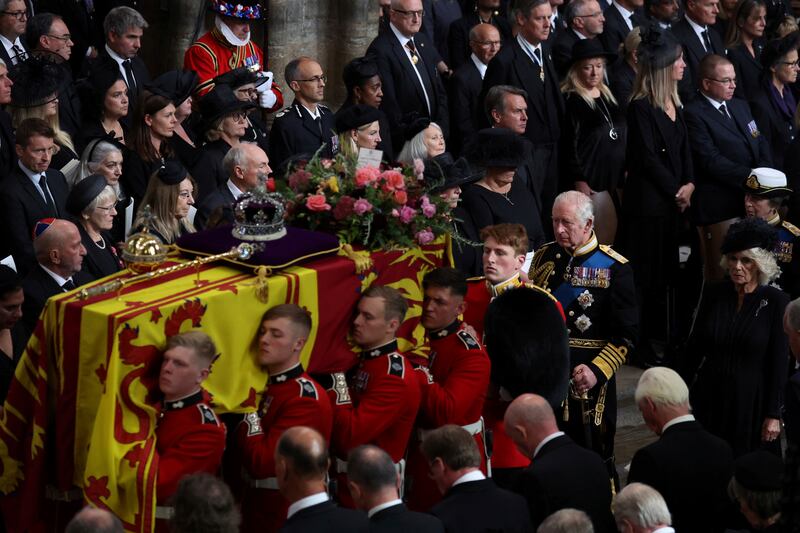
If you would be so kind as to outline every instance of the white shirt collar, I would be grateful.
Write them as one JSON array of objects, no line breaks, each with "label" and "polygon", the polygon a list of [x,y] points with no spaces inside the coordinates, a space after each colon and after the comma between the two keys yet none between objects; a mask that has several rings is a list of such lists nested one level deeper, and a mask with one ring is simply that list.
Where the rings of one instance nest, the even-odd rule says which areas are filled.
[{"label": "white shirt collar", "polygon": [[406,48],[406,43],[412,38],[407,37],[401,33],[393,23],[390,23],[389,26],[397,39],[400,43],[401,47]]},{"label": "white shirt collar", "polygon": [[702,95],[713,105],[715,109],[719,111],[720,107],[726,102],[721,102],[716,100],[701,92]]},{"label": "white shirt collar", "polygon": [[[0,42],[6,50],[10,58],[13,58],[15,54],[13,53],[12,48],[15,45],[23,51],[25,51],[25,49],[21,42],[20,38],[18,36],[12,43],[9,39],[2,35],[0,35]],[[9,65],[9,69],[12,65]]]},{"label": "white shirt collar", "polygon": [[561,431],[556,432],[551,434],[544,438],[538,445],[534,451],[533,456],[535,458],[542,448],[549,442],[565,434],[565,433]]},{"label": "white shirt collar", "polygon": [[328,501],[329,498],[326,492],[321,492],[303,498],[295,502],[289,506],[287,514],[287,519],[291,518],[296,513],[303,509]]},{"label": "white shirt collar", "polygon": [[690,26],[694,30],[703,46],[705,47],[705,42],[703,38],[702,33],[707,30],[707,26],[702,26],[693,21],[687,14],[685,17],[686,20]]},{"label": "white shirt collar", "polygon": [[685,422],[694,421],[695,419],[694,415],[690,414],[679,416],[674,418],[666,423],[662,428],[662,433],[672,426],[681,423]]},{"label": "white shirt collar", "polygon": [[656,529],[651,533],[675,533],[675,529],[671,527],[667,526]]},{"label": "white shirt collar", "polygon": [[398,498],[378,505],[372,508],[368,512],[368,518],[372,518],[374,514],[375,514],[385,509],[398,505],[402,504],[402,500]]},{"label": "white shirt collar", "polygon": [[39,182],[41,175],[47,173],[41,173],[35,172],[31,170],[24,166],[20,160],[18,160],[18,165],[21,170],[31,181],[40,194],[45,200],[47,202],[44,191],[41,187]]},{"label": "white shirt collar", "polygon": [[573,28],[571,28],[571,30],[580,40],[584,40],[588,38]]},{"label": "white shirt collar", "polygon": [[119,64],[121,65],[126,59],[127,58],[124,58],[119,55],[106,44],[105,49],[109,56],[113,59]]},{"label": "white shirt collar", "polygon": [[485,475],[479,470],[475,470],[467,473],[458,478],[452,485],[453,486],[463,483],[481,480],[486,479]]},{"label": "white shirt collar", "polygon": [[478,70],[482,79],[484,78],[488,65],[484,64],[473,52],[470,57],[472,61]]},{"label": "white shirt collar", "polygon": [[520,45],[531,57],[533,61],[536,61],[534,51],[539,49],[541,54],[541,43],[534,45],[527,41],[521,34],[517,34],[517,40]]},{"label": "white shirt collar", "polygon": [[243,194],[243,190],[242,192],[230,179],[227,182],[227,186],[229,190],[232,194],[234,198],[234,199],[238,199],[241,194]]},{"label": "white shirt collar", "polygon": [[620,5],[616,0],[612,0],[612,4],[618,11],[621,14],[629,29],[632,29],[632,21],[629,19],[634,12],[629,10]]},{"label": "white shirt collar", "polygon": [[63,277],[44,266],[39,263],[39,266],[61,287],[65,283],[72,278],[63,278]]}]

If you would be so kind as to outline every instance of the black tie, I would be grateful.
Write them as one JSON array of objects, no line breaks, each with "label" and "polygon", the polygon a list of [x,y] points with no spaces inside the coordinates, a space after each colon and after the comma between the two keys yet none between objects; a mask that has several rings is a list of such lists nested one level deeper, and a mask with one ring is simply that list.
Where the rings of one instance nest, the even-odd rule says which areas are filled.
[{"label": "black tie", "polygon": [[429,113],[432,115],[435,94],[432,82],[421,55],[417,51],[414,41],[411,38],[406,44],[411,54],[413,66],[419,74],[422,81],[423,89],[427,98],[427,105]]},{"label": "black tie", "polygon": [[59,217],[58,212],[54,203],[52,197],[48,188],[45,174],[44,173],[40,175],[39,184],[43,194],[47,207],[49,211],[55,217]]},{"label": "black tie", "polygon": [[75,289],[77,287],[76,286],[72,279],[68,279],[61,287],[65,292],[67,292]]},{"label": "black tie", "polygon": [[127,84],[128,85],[129,93],[134,96],[138,93],[138,91],[135,78],[133,74],[132,64],[130,59],[128,59],[123,61],[123,66],[125,71]]},{"label": "black tie", "polygon": [[729,114],[725,104],[724,103],[720,105],[719,110],[720,112],[725,118],[730,120],[731,116]]},{"label": "black tie", "polygon": [[709,29],[705,29],[702,33],[705,46],[707,52],[710,53],[715,53],[715,51],[710,39]]},{"label": "black tie", "polygon": [[321,137],[323,134],[323,133],[321,121],[321,116],[319,116],[314,119],[314,120],[319,130]]},{"label": "black tie", "polygon": [[537,48],[534,49],[534,55],[537,61],[538,65],[542,66],[542,58],[541,49],[537,47]]},{"label": "black tie", "polygon": [[21,48],[14,44],[12,47],[12,51],[15,56],[11,59],[16,66],[16,64],[25,60],[26,54]]}]

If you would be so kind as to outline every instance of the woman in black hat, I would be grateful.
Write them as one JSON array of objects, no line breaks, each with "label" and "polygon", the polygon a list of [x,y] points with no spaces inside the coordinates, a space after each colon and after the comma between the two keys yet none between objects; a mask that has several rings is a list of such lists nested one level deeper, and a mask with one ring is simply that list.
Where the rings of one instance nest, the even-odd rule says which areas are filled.
[{"label": "woman in black hat", "polygon": [[94,280],[108,276],[121,270],[123,266],[110,233],[116,213],[117,196],[112,187],[108,185],[105,176],[94,173],[76,184],[71,190],[66,203],[66,208],[78,227],[83,245],[87,253],[83,260],[82,271]]},{"label": "woman in black hat", "polygon": [[527,231],[529,242],[529,253],[544,243],[544,233],[541,222],[540,210],[533,195],[525,184],[515,179],[516,169],[523,164],[530,149],[528,142],[522,137],[505,128],[490,128],[480,130],[465,152],[473,165],[486,171],[484,176],[474,184],[464,187],[462,197],[464,210],[470,215],[476,232],[488,226],[503,223],[513,223],[522,224]]},{"label": "woman in black hat", "polygon": [[736,6],[726,37],[726,45],[728,49],[728,58],[734,66],[737,75],[735,96],[751,101],[761,90],[760,86],[762,69],[761,60],[761,55],[764,45],[764,38],[766,23],[766,7],[763,0],[743,0]]},{"label": "woman in black hat", "polygon": [[781,39],[768,42],[761,55],[761,61],[763,66],[761,87],[751,103],[754,118],[760,131],[766,138],[772,150],[774,167],[784,171],[784,160],[789,146],[796,137],[795,113],[797,108],[797,103],[790,86],[796,82],[798,73],[798,46],[800,46],[800,36],[795,32]]},{"label": "woman in black hat", "polygon": [[[378,109],[383,99],[382,81],[379,74],[377,63],[371,57],[361,57],[353,60],[344,67],[342,76],[347,92],[347,97],[340,111],[353,105],[360,104],[367,105]],[[376,148],[383,151],[384,161],[394,162],[394,156],[388,120],[383,114],[379,120],[381,140]]]},{"label": "woman in black hat", "polygon": [[687,383],[695,382],[691,389],[691,402],[694,414],[703,427],[730,443],[736,456],[761,448],[780,453],[780,423],[781,393],[786,380],[789,357],[787,338],[783,330],[783,314],[789,298],[783,291],[769,285],[780,273],[772,251],[776,238],[776,231],[760,218],[746,218],[731,225],[722,246],[723,264],[730,277],[722,282],[712,283],[705,286],[687,351],[687,358],[682,370]]},{"label": "woman in black hat", "polygon": [[[259,92],[258,88],[268,81],[267,77],[259,76],[258,71],[251,67],[240,67],[215,77],[215,85],[223,84],[229,86],[240,101],[251,103],[258,106]],[[247,127],[240,141],[256,143],[267,153],[269,145],[268,127],[255,107],[246,115]]]},{"label": "woman in black hat", "polygon": [[341,110],[335,114],[335,128],[338,135],[339,151],[347,157],[357,157],[360,148],[375,150],[381,141],[379,121],[382,114],[379,110],[370,106],[358,104]]},{"label": "woman in black hat", "polygon": [[[196,231],[192,223],[188,219],[190,208],[195,203],[194,198],[196,187],[193,179],[179,162],[174,160],[169,160],[153,173],[138,212],[137,218],[133,225],[134,228],[148,227],[149,232],[159,237],[164,244],[172,244],[182,235],[186,233],[192,233]],[[150,213],[148,217],[144,211],[144,206],[149,206]]]},{"label": "woman in black hat", "polygon": [[407,140],[397,158],[397,162],[407,165],[411,165],[418,159],[423,161],[441,154],[446,151],[445,139],[441,127],[427,118],[419,118],[414,121],[405,130]]},{"label": "woman in black hat", "polygon": [[[128,136],[128,129],[123,120],[128,114],[130,108],[127,85],[123,79],[117,65],[113,60],[100,58],[99,63],[94,64],[88,78],[79,87],[79,93],[81,97],[83,118],[78,147],[82,151],[92,139],[100,138],[109,135],[121,144],[125,144]],[[110,61],[113,65],[108,65],[105,61]]]},{"label": "woman in black hat", "polygon": [[14,372],[18,357],[24,347],[27,340],[16,334],[21,328],[13,328],[22,317],[22,305],[24,301],[24,296],[22,286],[22,280],[15,270],[5,265],[0,265],[0,405],[5,400]]},{"label": "woman in black hat", "polygon": [[565,164],[564,172],[568,181],[565,185],[589,196],[594,204],[595,216],[595,231],[601,244],[613,244],[616,234],[618,217],[617,212],[617,188],[621,186],[624,174],[626,131],[626,124],[615,98],[604,81],[607,63],[615,59],[615,54],[606,52],[596,39],[577,40],[573,47],[570,67],[560,87],[565,96],[567,126],[562,137]]}]

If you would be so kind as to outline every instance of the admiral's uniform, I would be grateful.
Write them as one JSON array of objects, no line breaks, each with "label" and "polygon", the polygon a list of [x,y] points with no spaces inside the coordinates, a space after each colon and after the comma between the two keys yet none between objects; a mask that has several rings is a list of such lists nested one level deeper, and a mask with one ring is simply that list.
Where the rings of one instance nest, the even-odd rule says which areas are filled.
[{"label": "admiral's uniform", "polygon": [[490,375],[490,360],[483,346],[464,327],[462,322],[456,321],[445,328],[428,334],[431,351],[428,366],[430,378],[423,383],[420,411],[417,420],[417,441],[409,455],[408,474],[409,482],[409,507],[415,510],[426,511],[441,499],[441,495],[428,474],[428,464],[418,447],[427,432],[447,424],[455,424],[461,426],[473,435],[482,457],[482,471],[486,474],[488,457],[485,445],[485,431],[482,414]]},{"label": "admiral's uniform", "polygon": [[[169,499],[175,492],[180,479],[187,475],[200,472],[216,474],[220,466],[225,445],[225,427],[208,404],[208,395],[203,389],[194,394],[178,401],[164,402],[156,431],[156,446],[158,457],[157,500],[156,519],[168,519],[172,510],[166,506]],[[157,520],[157,530],[167,530],[166,520]]]},{"label": "admiral's uniform", "polygon": [[338,139],[334,131],[334,113],[324,105],[317,104],[319,116],[316,120],[305,107],[296,100],[289,107],[276,114],[269,137],[269,151],[270,161],[275,163],[274,168],[278,168],[292,156],[305,153],[309,158],[324,144],[325,145],[319,155],[323,158],[331,158],[338,144]]},{"label": "admiral's uniform", "polygon": [[632,269],[625,258],[606,245],[599,245],[594,231],[589,241],[571,254],[554,242],[543,245],[535,254],[529,273],[530,279],[557,298],[565,311],[569,336],[571,369],[585,363],[598,379],[595,387],[588,392],[588,399],[578,399],[570,392],[561,420],[562,427],[575,441],[598,452],[605,461],[610,473],[614,474],[613,448],[617,409],[616,398],[615,373],[625,361],[628,352],[632,347],[638,332],[638,315]]},{"label": "admiral's uniform", "polygon": [[779,266],[782,272],[780,276],[773,284],[785,291],[793,299],[800,296],[800,259],[793,249],[800,236],[800,229],[789,222],[781,220],[780,216],[778,215],[766,222],[778,229],[778,240],[773,251]]},{"label": "admiral's uniform", "polygon": [[292,368],[270,377],[258,411],[247,413],[237,429],[237,438],[244,470],[244,490],[242,500],[242,531],[276,532],[285,521],[289,503],[279,492],[275,475],[274,453],[279,438],[285,430],[295,426],[306,426],[315,429],[328,441],[330,437],[333,417],[330,402],[323,388],[310,377],[299,364]]},{"label": "admiral's uniform", "polygon": [[406,450],[420,404],[420,388],[419,379],[411,364],[397,349],[397,341],[393,340],[385,345],[361,352],[361,359],[345,381],[343,374],[336,374],[334,388],[329,394],[333,404],[334,422],[331,441],[334,454],[337,458],[333,467],[338,474],[338,492],[341,505],[352,507],[352,502],[345,482],[346,464],[344,460],[351,449],[362,444],[373,444],[384,450],[391,456],[402,476],[404,470]]}]

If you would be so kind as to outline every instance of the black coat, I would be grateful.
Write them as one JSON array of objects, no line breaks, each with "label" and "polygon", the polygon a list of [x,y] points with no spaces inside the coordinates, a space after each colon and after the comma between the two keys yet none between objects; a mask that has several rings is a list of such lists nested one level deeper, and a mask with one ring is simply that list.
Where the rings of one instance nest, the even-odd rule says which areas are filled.
[{"label": "black coat", "polygon": [[279,531],[283,533],[306,533],[311,531],[323,533],[353,533],[369,531],[369,523],[365,513],[338,507],[331,500],[305,508],[297,512],[285,522]]},{"label": "black coat", "polygon": [[320,153],[322,158],[332,158],[332,147],[336,141],[336,135],[334,131],[334,113],[324,105],[318,105],[321,122],[321,130],[310,114],[296,99],[292,105],[279,112],[275,117],[269,139],[270,150],[268,152],[270,159],[271,167],[277,171],[292,157],[301,154],[308,154],[309,158],[324,144],[326,145]]},{"label": "black coat", "polygon": [[4,110],[0,110],[0,183],[5,183],[13,170],[17,167],[17,157],[15,149],[15,136],[11,121],[10,115]]},{"label": "black coat", "polygon": [[691,205],[694,222],[699,225],[708,225],[744,215],[744,182],[748,177],[752,168],[773,166],[769,148],[764,136],[760,134],[749,108],[744,101],[734,98],[725,103],[731,118],[727,118],[703,96],[699,95],[686,106],[685,115],[694,164],[695,190]]},{"label": "black coat", "polygon": [[143,160],[133,149],[125,149],[123,155],[123,171],[120,182],[127,193],[135,202],[136,209],[138,210],[152,174],[160,168],[162,164],[162,160],[148,161]]},{"label": "black coat", "polygon": [[372,533],[405,533],[409,532],[420,533],[444,533],[445,529],[444,526],[440,520],[430,515],[408,510],[404,504],[398,504],[375,513],[369,520],[369,531]]},{"label": "black coat", "polygon": [[448,533],[483,533],[488,531],[509,533],[514,532],[532,532],[527,505],[523,497],[506,490],[498,488],[491,479],[465,482],[451,487],[440,502],[429,511],[443,522]]},{"label": "black coat", "polygon": [[450,107],[450,121],[452,128],[447,150],[457,157],[466,144],[478,130],[478,115],[484,112],[480,95],[482,87],[482,79],[479,71],[472,60],[468,58],[468,61],[456,70],[450,87],[449,99]]},{"label": "black coat", "polygon": [[772,82],[766,79],[761,86],[760,91],[751,102],[752,111],[761,132],[770,146],[775,169],[783,170],[785,157],[796,157],[789,154],[788,149],[796,137],[796,129],[793,117],[786,116],[779,108],[772,95],[768,85]]},{"label": "black coat", "polygon": [[[136,84],[136,95],[129,87],[129,97],[131,103],[127,117],[135,116],[133,110],[139,93],[143,87],[151,82],[151,77],[148,68],[142,59],[137,55],[131,59],[131,65]],[[109,68],[116,68],[119,72],[119,65],[110,57],[104,45],[98,48],[98,60],[104,58],[112,60],[110,61],[101,63]],[[127,83],[127,79],[123,76],[124,81]],[[98,62],[95,59],[95,66]]]},{"label": "black coat", "polygon": [[372,55],[377,63],[383,86],[383,97],[380,108],[387,117],[390,127],[394,153],[399,153],[406,138],[405,129],[414,117],[428,117],[442,128],[446,138],[449,137],[449,123],[448,100],[442,80],[436,68],[438,55],[430,41],[422,34],[414,35],[414,41],[420,60],[417,64],[417,69],[424,69],[428,76],[432,88],[428,95],[430,103],[430,114],[426,103],[425,94],[412,64],[392,30],[379,35],[373,40],[367,51],[367,55]]},{"label": "black coat", "polygon": [[232,147],[223,139],[219,139],[215,141],[207,142],[200,150],[200,155],[196,164],[190,171],[197,185],[197,189],[194,195],[196,202],[202,203],[206,196],[210,194],[227,181],[228,177],[223,167],[222,163],[225,156]]},{"label": "black coat", "polygon": [[[469,44],[469,33],[472,28],[481,22],[476,11],[469,11],[462,18],[455,21],[451,24],[448,37],[448,41],[449,61],[448,65],[451,69],[455,70],[470,61],[471,50]],[[511,27],[507,18],[500,16],[492,16],[490,23],[497,28],[504,46],[507,45],[512,37]]]},{"label": "black coat", "polygon": [[195,217],[194,224],[197,230],[207,229],[207,224],[211,218],[216,219],[221,216],[218,223],[233,223],[234,219],[233,216],[232,205],[235,200],[230,190],[226,181],[206,196],[203,201],[199,203]]},{"label": "black coat", "polygon": [[[605,9],[603,13],[605,20],[603,32],[598,38],[608,52],[619,54],[621,45],[631,31],[620,12],[612,3]],[[633,12],[631,19],[633,28],[640,25],[645,21],[643,10],[640,8]]]},{"label": "black coat", "polygon": [[626,114],[629,103],[630,97],[632,93],[636,75],[636,71],[624,60],[620,60],[609,66],[609,85],[623,115]]},{"label": "black coat", "polygon": [[572,28],[566,28],[557,33],[553,40],[552,51],[553,62],[557,73],[560,79],[564,79],[569,68],[572,56],[572,51],[573,45],[580,39]]},{"label": "black coat", "polygon": [[[50,297],[65,292],[48,273],[43,270],[37,262],[23,280],[22,286],[25,298],[22,309],[23,315],[21,320],[26,342],[34,330],[40,315]],[[71,277],[77,287],[92,281],[90,277],[85,276],[81,271]]]},{"label": "black coat", "polygon": [[105,247],[101,248],[92,240],[88,233],[80,223],[76,222],[78,228],[81,236],[82,243],[87,252],[83,259],[81,273],[92,280],[96,280],[110,275],[120,271],[124,267],[121,261],[119,253],[114,246],[111,236],[104,231],[102,235]]},{"label": "black coat", "polygon": [[784,397],[783,419],[785,427],[787,441],[792,444],[800,447],[800,371],[796,371],[787,382]]},{"label": "black coat", "polygon": [[672,515],[673,525],[677,531],[692,533],[723,531],[725,525],[718,519],[728,506],[727,485],[733,473],[733,453],[730,446],[723,440],[711,434],[695,421],[676,423],[662,433],[659,440],[640,449],[633,455],[627,482],[640,482],[651,486],[663,496]]},{"label": "black coat", "polygon": [[683,78],[679,84],[679,92],[682,102],[685,104],[695,96],[699,86],[699,63],[707,54],[714,53],[725,56],[724,44],[720,36],[713,27],[708,27],[710,38],[714,51],[707,51],[700,39],[685,17],[672,25],[671,31],[683,47],[683,56],[686,66]]},{"label": "black coat", "polygon": [[760,61],[761,53],[763,49],[763,43],[759,40],[753,41],[753,48],[755,53],[755,57],[751,55],[745,46],[741,44],[729,49],[727,56],[735,69],[737,77],[737,84],[735,90],[735,96],[743,99],[749,102],[756,97],[761,90],[761,75],[763,68]]}]

